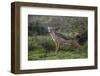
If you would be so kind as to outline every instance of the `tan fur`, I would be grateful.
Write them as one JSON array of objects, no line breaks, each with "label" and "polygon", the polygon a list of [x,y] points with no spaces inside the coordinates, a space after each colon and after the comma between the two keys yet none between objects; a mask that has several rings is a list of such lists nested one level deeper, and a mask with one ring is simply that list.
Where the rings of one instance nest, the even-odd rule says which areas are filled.
[{"label": "tan fur", "polygon": [[[56,48],[55,54],[56,52],[57,54],[58,49],[59,51],[60,45],[64,44],[73,45],[71,46],[76,47],[80,46],[77,40],[75,39],[66,40],[58,36],[54,33],[54,28],[50,27],[49,26],[48,31],[49,31],[52,38],[55,44]],[[75,36],[75,33],[73,33],[73,36]]]}]

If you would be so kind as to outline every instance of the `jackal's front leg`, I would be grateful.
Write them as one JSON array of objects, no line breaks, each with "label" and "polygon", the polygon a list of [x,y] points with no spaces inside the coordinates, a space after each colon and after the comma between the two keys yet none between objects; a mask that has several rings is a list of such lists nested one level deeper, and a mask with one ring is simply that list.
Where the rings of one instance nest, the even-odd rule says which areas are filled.
[{"label": "jackal's front leg", "polygon": [[56,47],[55,55],[56,53],[57,55],[57,53],[59,49],[59,43],[55,43]]}]

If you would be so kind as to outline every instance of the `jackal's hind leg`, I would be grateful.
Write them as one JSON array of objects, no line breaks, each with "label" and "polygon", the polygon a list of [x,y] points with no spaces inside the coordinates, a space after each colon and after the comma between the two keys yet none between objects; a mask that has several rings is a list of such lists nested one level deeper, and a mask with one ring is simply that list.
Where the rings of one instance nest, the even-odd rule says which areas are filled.
[{"label": "jackal's hind leg", "polygon": [[78,40],[72,40],[71,43],[73,47],[80,47],[80,44],[76,41]]}]

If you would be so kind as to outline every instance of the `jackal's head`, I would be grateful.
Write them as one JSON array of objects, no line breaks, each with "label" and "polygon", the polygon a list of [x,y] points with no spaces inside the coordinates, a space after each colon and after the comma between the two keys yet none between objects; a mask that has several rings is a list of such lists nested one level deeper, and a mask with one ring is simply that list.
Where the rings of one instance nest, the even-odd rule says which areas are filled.
[{"label": "jackal's head", "polygon": [[48,26],[48,32],[55,32],[55,27],[52,27]]}]

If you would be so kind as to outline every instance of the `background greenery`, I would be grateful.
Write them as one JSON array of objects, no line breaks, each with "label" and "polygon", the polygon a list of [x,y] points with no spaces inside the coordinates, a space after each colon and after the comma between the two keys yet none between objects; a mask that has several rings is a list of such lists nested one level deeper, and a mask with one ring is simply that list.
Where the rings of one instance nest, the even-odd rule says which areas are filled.
[{"label": "background greenery", "polygon": [[29,15],[28,18],[28,60],[39,60],[56,59],[68,59],[83,58],[87,58],[87,38],[86,41],[80,46],[82,47],[76,48],[75,48],[69,45],[65,45],[65,44],[60,46],[60,48],[57,54],[55,54],[55,46],[53,41],[49,33],[48,32],[47,27],[50,26],[56,27],[58,32],[59,32],[67,36],[72,35],[72,31],[73,32],[83,33],[86,32],[85,34],[87,34],[87,29],[88,19],[87,17],[76,17],[60,16],[50,16],[34,15]]}]

